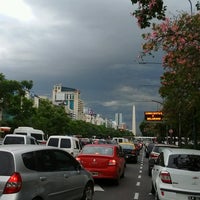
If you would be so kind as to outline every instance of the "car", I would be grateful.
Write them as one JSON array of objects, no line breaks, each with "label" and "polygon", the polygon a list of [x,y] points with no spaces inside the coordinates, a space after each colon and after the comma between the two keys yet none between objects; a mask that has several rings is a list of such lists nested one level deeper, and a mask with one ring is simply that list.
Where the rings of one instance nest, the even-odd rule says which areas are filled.
[{"label": "car", "polygon": [[136,148],[134,144],[135,143],[120,143],[118,144],[122,147],[127,164],[128,162],[132,162],[137,163],[138,159],[138,153]]},{"label": "car", "polygon": [[38,142],[40,144],[46,144],[45,135],[43,131],[38,129],[34,129],[33,127],[29,127],[21,126],[19,127],[14,129],[13,134],[17,134],[31,136],[35,138]]},{"label": "car", "polygon": [[56,135],[51,135],[48,139],[46,145],[47,146],[52,146],[56,147],[61,148],[64,150],[65,150],[75,157],[77,156],[81,149],[82,148],[80,140],[76,137],[72,136]]},{"label": "car", "polygon": [[7,134],[4,138],[2,142],[2,145],[18,144],[26,144],[37,145],[39,144],[37,140],[34,137],[26,135],[9,134]]},{"label": "car", "polygon": [[111,144],[87,144],[89,145],[85,145],[80,153],[76,158],[81,164],[84,168],[92,173],[94,179],[108,179],[113,180],[116,185],[118,185],[121,177],[124,177],[126,164],[123,151],[121,147],[122,146]]},{"label": "car", "polygon": [[62,200],[66,199],[75,200],[92,200],[94,192],[94,181],[91,174],[83,168],[71,154],[61,149],[53,147],[48,147],[44,145],[0,145],[0,192],[1,190],[0,200],[48,200],[52,199],[57,200]]},{"label": "car", "polygon": [[152,191],[155,195],[155,199],[164,200],[200,200],[200,189],[199,191],[200,185],[200,150],[189,149],[171,148],[165,148],[160,154],[152,170]]},{"label": "car", "polygon": [[155,144],[156,143],[149,143],[145,145],[145,157],[148,158],[149,158],[149,156]]},{"label": "car", "polygon": [[178,146],[170,144],[155,144],[149,156],[148,165],[148,175],[151,176],[151,172],[155,162],[160,154],[164,148],[177,148]]}]

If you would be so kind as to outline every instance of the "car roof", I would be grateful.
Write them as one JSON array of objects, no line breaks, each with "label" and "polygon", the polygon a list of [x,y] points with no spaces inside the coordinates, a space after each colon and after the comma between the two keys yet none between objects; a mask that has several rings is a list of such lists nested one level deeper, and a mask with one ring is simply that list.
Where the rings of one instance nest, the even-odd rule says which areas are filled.
[{"label": "car roof", "polygon": [[121,142],[123,143],[119,143],[119,145],[131,145],[135,146],[135,144],[130,142]]},{"label": "car roof", "polygon": [[20,137],[29,138],[33,138],[36,139],[33,137],[28,135],[18,134],[8,134],[4,137]]},{"label": "car roof", "polygon": [[109,144],[105,143],[107,144],[86,144],[83,148],[86,146],[89,147],[87,146],[96,147],[109,147],[120,146],[117,144]]},{"label": "car roof", "polygon": [[23,153],[33,151],[48,149],[58,149],[60,148],[53,147],[42,145],[32,145],[26,144],[28,145],[21,144],[23,145],[19,144],[14,144],[10,145],[0,145],[0,151],[5,151],[15,153]]},{"label": "car roof", "polygon": [[172,154],[191,154],[200,155],[200,150],[190,149],[176,148],[167,148],[162,150],[163,152],[171,155]]},{"label": "car roof", "polygon": [[154,147],[179,147],[177,145],[169,144],[155,144]]}]

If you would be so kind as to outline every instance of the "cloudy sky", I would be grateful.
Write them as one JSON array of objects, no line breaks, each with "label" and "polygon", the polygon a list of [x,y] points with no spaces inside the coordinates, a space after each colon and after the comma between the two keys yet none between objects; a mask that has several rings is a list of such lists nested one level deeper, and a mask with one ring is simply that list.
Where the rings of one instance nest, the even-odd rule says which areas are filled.
[{"label": "cloudy sky", "polygon": [[[135,19],[130,15],[136,7],[132,7],[131,0],[24,0],[0,0],[0,73],[3,73],[8,80],[33,80],[34,84],[32,92],[38,95],[44,95],[51,96],[53,85],[61,82],[63,86],[80,89],[81,93],[81,97],[87,107],[106,118],[114,120],[115,113],[123,113],[123,121],[127,123],[129,129],[132,129],[132,106],[135,105],[136,113],[137,127],[144,117],[144,111],[152,111],[160,109],[160,104],[151,101],[153,100],[162,101],[158,94],[160,82],[160,76],[163,72],[160,64],[161,60],[161,56],[157,55],[155,59],[145,57],[147,64],[139,64],[137,58],[141,49],[142,39],[141,34],[149,30],[140,30]],[[177,13],[176,10],[190,10],[190,5],[188,0],[163,0],[168,6],[168,12]]]}]

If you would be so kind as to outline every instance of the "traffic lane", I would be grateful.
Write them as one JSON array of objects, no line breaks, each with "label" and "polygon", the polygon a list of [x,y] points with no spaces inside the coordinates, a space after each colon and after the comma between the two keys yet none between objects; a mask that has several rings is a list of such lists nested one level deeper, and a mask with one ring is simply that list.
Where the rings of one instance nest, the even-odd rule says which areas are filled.
[{"label": "traffic lane", "polygon": [[151,189],[151,177],[148,176],[148,160],[149,159],[145,158],[143,150],[142,150],[139,157],[138,158],[138,163],[136,164],[127,164],[126,172],[125,173],[125,177],[121,179],[120,183],[118,186],[114,185],[111,181],[107,180],[99,180],[95,181],[96,185],[95,187],[100,187],[95,191],[94,200],[148,200],[153,200],[154,196],[150,193]]}]

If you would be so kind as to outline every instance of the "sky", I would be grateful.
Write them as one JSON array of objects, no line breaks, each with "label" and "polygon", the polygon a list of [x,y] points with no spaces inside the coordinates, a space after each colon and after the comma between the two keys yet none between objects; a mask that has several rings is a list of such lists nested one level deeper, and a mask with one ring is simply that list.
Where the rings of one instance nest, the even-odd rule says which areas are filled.
[{"label": "sky", "polygon": [[[33,87],[31,92],[37,95],[45,95],[51,97],[53,86],[60,83],[66,87],[79,89],[81,93],[81,98],[84,102],[85,106],[91,108],[93,112],[99,114],[105,118],[114,120],[115,113],[122,113],[123,117],[123,122],[127,123],[128,129],[132,129],[132,108],[135,104],[136,115],[137,133],[139,136],[139,124],[144,120],[144,111],[156,111],[161,109],[161,104],[154,101],[163,102],[158,93],[160,82],[160,77],[163,73],[163,69],[161,64],[162,58],[161,54],[156,54],[155,58],[145,57],[145,63],[141,64],[138,58],[142,49],[143,40],[140,34],[151,31],[148,29],[142,30],[138,27],[136,19],[131,14],[136,7],[132,5],[131,0],[19,0],[0,0],[0,73],[4,74],[6,79],[19,81],[24,80],[33,80]],[[177,10],[190,11],[190,7],[189,0],[163,0],[168,7],[168,15],[177,14]]]}]

